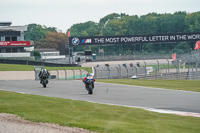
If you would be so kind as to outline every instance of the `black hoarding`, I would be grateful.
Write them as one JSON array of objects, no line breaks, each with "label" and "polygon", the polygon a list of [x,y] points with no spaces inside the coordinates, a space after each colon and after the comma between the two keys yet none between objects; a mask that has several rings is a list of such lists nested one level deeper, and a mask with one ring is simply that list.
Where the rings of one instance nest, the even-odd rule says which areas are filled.
[{"label": "black hoarding", "polygon": [[85,37],[70,37],[69,40],[69,45],[72,46],[77,46],[82,45],[80,46],[87,45],[100,45],[117,44],[126,44],[143,43],[151,43],[168,42],[174,42],[191,41],[195,41],[200,40],[200,33],[178,33],[174,34],[170,34],[152,35],[137,35],[119,36],[103,36]]},{"label": "black hoarding", "polygon": [[90,50],[86,50],[85,53],[86,57],[87,55],[91,56],[92,55],[92,51]]}]

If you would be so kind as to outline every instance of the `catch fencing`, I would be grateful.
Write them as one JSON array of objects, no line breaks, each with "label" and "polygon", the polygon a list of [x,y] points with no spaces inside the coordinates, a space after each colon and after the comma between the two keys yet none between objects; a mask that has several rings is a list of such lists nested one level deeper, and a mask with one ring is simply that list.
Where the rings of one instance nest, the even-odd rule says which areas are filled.
[{"label": "catch fencing", "polygon": [[113,66],[108,65],[102,66],[98,66],[94,67],[94,75],[96,79],[131,79],[129,78],[136,79],[166,79],[170,80],[170,79],[198,80],[200,79],[200,72],[199,63],[196,63],[196,65],[187,64],[187,63],[182,66],[175,64],[170,63],[169,60],[166,60],[166,64],[159,64],[161,63],[157,60],[155,61],[158,62],[154,65],[150,64],[147,64],[144,60],[144,62],[142,65],[138,64],[139,65],[127,64],[120,64]]},{"label": "catch fencing", "polygon": [[116,60],[114,61],[118,60],[116,61],[129,60],[142,60],[157,59],[169,59],[171,56],[171,54],[148,54],[138,53],[140,54],[128,55],[112,55],[100,56],[96,56],[96,59],[93,61],[111,61]]}]

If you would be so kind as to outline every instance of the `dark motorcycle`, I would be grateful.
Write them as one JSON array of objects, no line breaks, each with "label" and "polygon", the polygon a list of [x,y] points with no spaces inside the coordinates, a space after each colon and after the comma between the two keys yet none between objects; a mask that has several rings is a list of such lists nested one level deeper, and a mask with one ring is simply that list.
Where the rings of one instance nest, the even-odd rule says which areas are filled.
[{"label": "dark motorcycle", "polygon": [[90,79],[88,79],[86,83],[86,88],[88,92],[88,94],[93,94],[94,85],[94,81]]},{"label": "dark motorcycle", "polygon": [[38,75],[39,79],[40,77],[40,83],[44,86],[42,87],[46,88],[46,86],[48,83],[48,79],[50,75],[49,71],[45,69],[42,68]]},{"label": "dark motorcycle", "polygon": [[47,76],[43,75],[41,79],[41,84],[42,84],[45,89],[47,84],[48,84],[48,80]]}]

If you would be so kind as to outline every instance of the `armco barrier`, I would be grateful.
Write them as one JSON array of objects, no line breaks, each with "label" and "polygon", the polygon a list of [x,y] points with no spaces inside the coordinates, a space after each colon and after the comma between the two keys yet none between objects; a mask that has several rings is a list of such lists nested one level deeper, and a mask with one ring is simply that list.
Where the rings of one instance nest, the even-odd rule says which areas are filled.
[{"label": "armco barrier", "polygon": [[41,62],[32,61],[24,60],[14,60],[0,59],[0,63],[9,64],[16,64],[29,65],[42,66],[57,67],[78,67],[81,65],[77,64],[57,64],[53,63]]},{"label": "armco barrier", "polygon": [[[88,72],[84,70],[80,69],[75,70],[71,69],[73,70],[53,70],[49,71],[51,76],[50,75],[50,79],[55,80],[71,80],[69,79],[73,80],[78,79],[82,80],[86,75]],[[35,80],[39,80],[38,73],[39,75],[39,71],[37,70],[35,70]]]}]

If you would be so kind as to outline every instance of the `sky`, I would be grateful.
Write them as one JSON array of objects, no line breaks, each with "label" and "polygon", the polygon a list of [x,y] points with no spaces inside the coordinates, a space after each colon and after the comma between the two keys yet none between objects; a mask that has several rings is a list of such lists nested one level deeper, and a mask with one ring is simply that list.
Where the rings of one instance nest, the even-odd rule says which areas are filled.
[{"label": "sky", "polygon": [[34,23],[47,26],[48,27],[55,27],[59,30],[62,30],[62,32],[66,32],[72,25],[89,21],[93,21],[98,23],[100,19],[111,13],[124,13],[130,15],[137,15],[139,16],[154,12],[159,13],[173,13],[177,11],[186,11],[187,13],[191,13],[200,11],[200,0],[0,0],[0,21],[6,22],[11,21],[13,26],[21,26],[30,24]]}]

